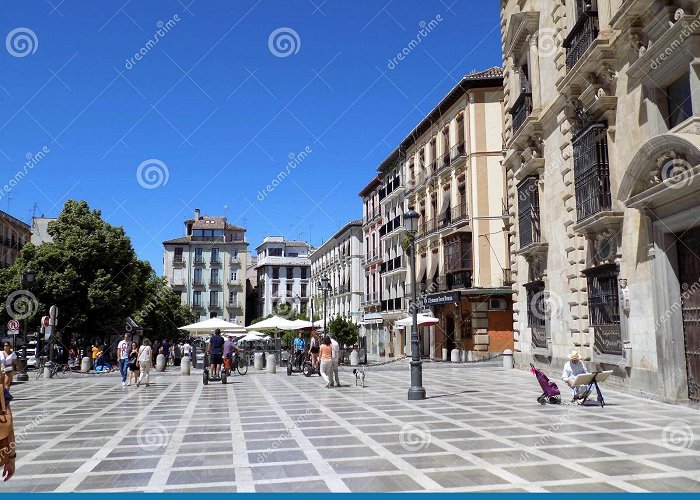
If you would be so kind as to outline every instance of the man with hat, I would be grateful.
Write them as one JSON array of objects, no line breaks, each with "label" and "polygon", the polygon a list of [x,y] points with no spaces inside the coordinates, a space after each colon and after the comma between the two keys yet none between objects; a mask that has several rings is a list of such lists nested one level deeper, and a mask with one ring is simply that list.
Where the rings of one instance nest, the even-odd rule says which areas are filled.
[{"label": "man with hat", "polygon": [[581,360],[578,351],[574,350],[569,354],[570,361],[565,364],[563,371],[562,378],[573,391],[574,399],[583,399],[589,391],[587,386],[579,386],[577,387],[573,385],[577,376],[583,374],[587,374],[588,372],[584,364]]}]

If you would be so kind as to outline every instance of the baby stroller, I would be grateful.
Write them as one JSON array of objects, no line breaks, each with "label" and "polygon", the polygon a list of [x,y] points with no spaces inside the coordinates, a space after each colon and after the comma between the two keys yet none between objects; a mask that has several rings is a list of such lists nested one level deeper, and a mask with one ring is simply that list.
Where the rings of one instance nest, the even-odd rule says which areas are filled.
[{"label": "baby stroller", "polygon": [[537,402],[543,405],[550,404],[554,405],[557,404],[561,404],[561,396],[560,391],[556,383],[550,381],[546,375],[532,364],[530,364],[531,368],[531,372],[535,375],[543,391],[543,394],[537,398]]}]

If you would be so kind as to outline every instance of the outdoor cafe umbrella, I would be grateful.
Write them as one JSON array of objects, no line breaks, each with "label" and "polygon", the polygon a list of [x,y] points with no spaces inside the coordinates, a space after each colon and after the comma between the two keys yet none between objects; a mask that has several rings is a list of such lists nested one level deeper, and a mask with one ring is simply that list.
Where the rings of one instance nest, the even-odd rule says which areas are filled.
[{"label": "outdoor cafe umbrella", "polygon": [[294,322],[286,319],[279,316],[274,316],[260,322],[253,324],[246,328],[247,331],[251,331],[268,329],[275,330],[298,330],[299,328]]},{"label": "outdoor cafe umbrella", "polygon": [[[437,318],[421,314],[418,314],[417,317],[418,323],[418,327],[421,327],[437,325],[439,323],[439,319]],[[413,324],[413,319],[411,315],[409,317],[396,321],[396,326],[411,327]]]},{"label": "outdoor cafe umbrella", "polygon": [[210,319],[197,323],[181,327],[178,329],[190,332],[191,334],[210,335],[217,329],[221,330],[222,334],[246,334],[247,330],[243,327],[237,324],[228,322],[218,318],[210,318]]}]

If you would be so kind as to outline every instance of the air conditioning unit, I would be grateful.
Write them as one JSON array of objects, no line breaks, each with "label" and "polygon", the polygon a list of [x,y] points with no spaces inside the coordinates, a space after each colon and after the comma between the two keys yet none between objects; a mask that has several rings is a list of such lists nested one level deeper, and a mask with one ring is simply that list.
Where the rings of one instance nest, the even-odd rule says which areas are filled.
[{"label": "air conditioning unit", "polygon": [[507,308],[507,302],[505,298],[491,298],[489,301],[489,310],[492,311],[505,311]]}]

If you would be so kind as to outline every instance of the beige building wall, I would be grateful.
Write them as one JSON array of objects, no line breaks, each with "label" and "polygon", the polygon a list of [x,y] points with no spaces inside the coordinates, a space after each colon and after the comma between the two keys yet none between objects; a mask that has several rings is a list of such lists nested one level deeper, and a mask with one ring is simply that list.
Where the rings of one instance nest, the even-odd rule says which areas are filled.
[{"label": "beige building wall", "polygon": [[[610,383],[671,400],[700,399],[700,363],[694,323],[687,320],[700,296],[686,293],[696,281],[692,271],[700,259],[679,250],[698,237],[700,192],[696,166],[700,161],[700,80],[694,61],[700,53],[699,1],[600,0],[584,3],[569,0],[558,2],[501,0],[505,104],[506,165],[513,235],[511,242],[515,288],[514,320],[516,357],[523,365],[533,360],[557,373],[573,348],[580,351],[591,369],[615,371]],[[518,204],[534,192],[539,197],[539,241],[522,243],[519,238],[530,230],[527,214]],[[682,116],[669,112],[677,106],[685,111]],[[531,188],[519,183],[534,178]],[[610,293],[599,296],[604,283]],[[599,184],[585,182],[587,178],[600,179]],[[530,90],[531,102],[524,99]]]}]

